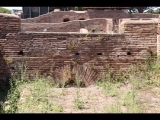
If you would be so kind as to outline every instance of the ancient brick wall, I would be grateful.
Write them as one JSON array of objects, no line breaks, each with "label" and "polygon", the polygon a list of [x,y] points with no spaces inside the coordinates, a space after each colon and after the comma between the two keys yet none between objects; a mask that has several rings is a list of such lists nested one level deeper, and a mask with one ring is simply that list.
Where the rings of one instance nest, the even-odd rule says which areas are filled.
[{"label": "ancient brick wall", "polygon": [[160,16],[159,16],[157,29],[157,53],[159,57],[160,54]]},{"label": "ancient brick wall", "polygon": [[5,39],[5,37],[7,33],[16,33],[20,31],[20,21],[21,21],[19,17],[15,15],[7,14],[0,13],[0,39]]},{"label": "ancient brick wall", "polygon": [[82,11],[78,12],[79,11],[75,12],[77,11],[60,11],[54,12],[55,11],[45,14],[39,16],[34,18],[22,19],[21,22],[24,23],[55,23],[64,22],[65,19],[69,21],[83,19],[89,19],[88,13],[86,11]]},{"label": "ancient brick wall", "polygon": [[[133,40],[128,37],[130,35],[120,34],[98,34],[94,33],[90,34],[70,33],[65,33],[36,32],[21,32],[17,34],[7,34],[6,39],[1,42],[2,46],[1,48],[1,52],[6,60],[9,70],[7,71],[14,71],[15,64],[22,61],[24,59],[27,63],[27,67],[28,73],[33,73],[34,70],[38,70],[42,73],[49,73],[51,69],[59,68],[67,64],[71,64],[73,62],[77,64],[84,65],[88,65],[96,67],[100,71],[106,70],[104,65],[108,65],[114,70],[124,70],[133,63],[145,61],[144,60],[149,52],[148,48],[157,46],[152,44],[152,35],[146,40],[143,39],[143,43],[146,42],[143,46],[141,41],[137,41]],[[0,71],[0,75],[5,73],[5,69],[1,68]],[[136,25],[133,29],[137,29]],[[127,32],[127,28],[126,28],[125,32]],[[128,23],[127,27],[130,26]],[[137,38],[140,40],[142,39]]]},{"label": "ancient brick wall", "polygon": [[22,19],[21,22],[24,23],[56,23],[65,22],[63,21],[67,18],[69,21],[83,19],[81,20],[85,19],[102,18],[109,18],[113,19],[113,23],[114,25],[118,25],[119,19],[124,18],[158,18],[158,15],[150,14],[151,13],[146,14],[140,13],[131,14],[124,12],[126,11],[118,10],[90,10],[86,11],[59,11],[53,12],[55,11],[45,14],[44,14],[34,18]]},{"label": "ancient brick wall", "polygon": [[[20,27],[21,21],[19,17],[15,15],[9,14],[0,13],[0,83],[5,82],[6,84],[6,81],[10,75],[10,70],[3,53],[1,51],[3,48],[4,44],[8,44],[8,42],[6,38],[6,35],[10,33],[18,33],[20,31]],[[13,51],[12,50],[11,48],[9,52]]]},{"label": "ancient brick wall", "polygon": [[159,58],[160,52],[160,35],[157,35],[157,54]]},{"label": "ancient brick wall", "polygon": [[[36,68],[40,70],[45,69],[49,70],[52,64],[56,62],[56,67],[62,66],[66,63],[70,63],[72,60],[77,62],[78,64],[91,63],[95,63],[95,61],[99,61],[97,63],[98,66],[102,67],[101,65],[105,62],[107,63],[111,61],[116,57],[117,59],[117,55],[112,54],[117,51],[117,47],[121,48],[122,47],[123,49],[124,45],[122,41],[122,43],[118,43],[117,41],[124,38],[124,35],[118,34],[113,35],[109,34],[89,34],[86,38],[86,34],[74,33],[46,33],[42,32],[42,33],[38,32],[32,33],[22,33],[24,32],[17,34],[8,34],[7,37],[7,42],[6,40],[4,45],[3,43],[2,51],[1,51],[4,55],[4,57],[8,57],[13,58],[13,63],[9,64],[13,67],[15,62],[16,62],[24,57],[29,60],[27,64],[29,65],[28,69],[32,70]],[[23,52],[23,55],[18,53]],[[75,54],[79,52],[79,55]]]},{"label": "ancient brick wall", "polygon": [[81,28],[85,28],[86,29],[90,32],[99,32],[103,33],[105,32],[112,31],[113,23],[112,24],[112,19],[104,19],[101,18],[97,19],[90,19],[81,21],[79,20],[71,21],[64,23],[22,23],[21,26],[21,31],[30,31],[39,32],[43,32],[45,28],[47,31],[48,32],[79,32]]},{"label": "ancient brick wall", "polygon": [[[157,30],[159,34],[159,21],[157,18],[145,19],[127,19],[129,18],[119,20],[119,24],[118,33],[110,33],[113,26],[111,19],[97,19],[82,21],[78,21],[66,22],[64,26],[60,26],[60,22],[56,24],[52,23],[54,28],[51,28],[51,24],[45,23],[38,23],[32,26],[34,28],[28,27],[32,23],[23,23],[22,25],[21,32],[18,32],[20,28],[20,22],[18,17],[14,18],[15,22],[11,22],[12,19],[10,17],[3,15],[0,20],[4,23],[1,29],[2,33],[6,33],[0,39],[0,57],[1,61],[0,68],[0,81],[7,79],[12,71],[15,71],[15,66],[17,62],[27,61],[27,72],[31,74],[35,70],[39,70],[43,74],[49,74],[51,69],[60,68],[67,64],[70,65],[73,63],[86,65],[93,66],[101,72],[106,70],[104,66],[109,65],[111,69],[115,70],[115,71],[128,69],[129,65],[139,62],[144,62],[148,55],[152,55],[160,49],[157,46]],[[96,25],[102,26],[103,23],[103,30],[106,29],[106,33],[89,33],[91,34],[77,32],[79,28],[85,28],[91,30]],[[52,30],[55,32],[41,32],[45,26],[48,30]],[[6,30],[7,29],[6,25],[13,25],[12,29]],[[63,31],[59,28],[64,28],[64,31]],[[96,31],[100,31],[99,27]],[[22,32],[24,31],[31,31],[29,32]],[[7,22],[3,22],[7,19]]]},{"label": "ancient brick wall", "polygon": [[[126,34],[125,35],[125,39],[126,39],[130,42],[131,40],[132,44],[129,46],[141,48],[141,47],[145,47],[149,50],[148,51],[152,52],[156,52],[157,50],[157,30],[158,20],[156,19],[138,19],[136,20],[132,19],[128,20],[124,19],[123,21],[123,18],[119,26],[119,30],[120,32],[123,31],[122,33]],[[145,51],[144,53],[146,53]],[[134,51],[133,52],[134,54]]]},{"label": "ancient brick wall", "polygon": [[157,32],[159,36],[160,34],[160,17],[159,15],[158,23]]}]

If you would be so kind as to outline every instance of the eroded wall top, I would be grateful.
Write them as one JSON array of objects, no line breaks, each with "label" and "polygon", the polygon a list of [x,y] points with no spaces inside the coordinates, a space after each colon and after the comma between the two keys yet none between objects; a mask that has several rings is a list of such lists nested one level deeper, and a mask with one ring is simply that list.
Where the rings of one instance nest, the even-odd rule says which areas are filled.
[{"label": "eroded wall top", "polygon": [[0,13],[0,39],[4,39],[5,38],[7,33],[16,33],[20,31],[21,20],[20,19],[17,15],[7,14]]},{"label": "eroded wall top", "polygon": [[44,31],[49,32],[80,32],[80,29],[83,28],[87,30],[88,30],[89,33],[106,33],[112,31],[113,23],[112,24],[112,19],[98,18],[94,18],[96,19],[89,19],[81,21],[80,20],[76,20],[63,23],[22,23],[21,26],[21,31],[25,31],[42,32]]},{"label": "eroded wall top", "polygon": [[157,33],[158,18],[127,18],[125,19],[120,19],[119,22],[119,32],[122,33],[129,34],[127,33],[139,34],[144,33],[148,33],[156,35]]},{"label": "eroded wall top", "polygon": [[45,14],[39,16],[34,18],[23,19],[21,20],[23,24],[24,23],[56,23],[65,22],[69,21],[83,19],[81,20],[88,19],[89,19],[88,13],[85,11],[78,12],[72,11],[52,11],[52,12]]},{"label": "eroded wall top", "polygon": [[111,18],[113,19],[113,23],[117,25],[120,18],[158,18],[158,15],[150,14],[131,14],[124,12],[126,11],[120,10],[89,10],[87,11],[53,11],[49,13],[45,14],[39,16],[34,18],[22,19],[22,23],[58,23],[67,21],[78,20],[90,19],[97,18]]}]

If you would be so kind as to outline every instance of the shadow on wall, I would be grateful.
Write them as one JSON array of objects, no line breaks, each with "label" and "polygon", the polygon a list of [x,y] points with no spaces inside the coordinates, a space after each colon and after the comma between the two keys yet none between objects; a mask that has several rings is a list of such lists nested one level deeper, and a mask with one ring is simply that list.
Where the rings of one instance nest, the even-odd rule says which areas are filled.
[{"label": "shadow on wall", "polygon": [[3,113],[3,108],[1,103],[5,102],[7,97],[8,92],[10,89],[9,79],[10,77],[10,71],[9,71],[7,63],[3,56],[2,52],[0,50],[0,72],[1,70],[0,77],[0,113]]}]

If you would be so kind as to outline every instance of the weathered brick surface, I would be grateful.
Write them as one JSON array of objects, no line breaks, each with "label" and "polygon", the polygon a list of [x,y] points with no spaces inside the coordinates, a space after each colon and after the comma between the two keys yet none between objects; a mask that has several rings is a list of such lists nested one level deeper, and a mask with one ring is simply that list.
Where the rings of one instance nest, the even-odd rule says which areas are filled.
[{"label": "weathered brick surface", "polygon": [[[113,24],[111,19],[95,19],[83,21],[74,21],[61,24],[59,23],[56,24],[51,21],[44,21],[48,19],[41,19],[43,22],[35,24],[27,23],[22,23],[21,32],[18,32],[20,28],[20,23],[19,18],[15,17],[6,17],[4,16],[0,16],[0,20],[3,21],[1,24],[4,26],[0,29],[3,34],[3,37],[0,37],[0,57],[1,61],[0,68],[0,82],[1,82],[10,76],[10,72],[15,71],[15,64],[24,60],[27,62],[27,73],[33,73],[34,70],[38,70],[42,73],[46,73],[49,74],[51,69],[59,68],[67,64],[70,65],[74,62],[74,63],[92,66],[93,64],[100,72],[105,70],[104,65],[108,65],[115,71],[128,69],[129,65],[139,62],[144,62],[148,55],[154,52],[159,51],[159,41],[157,45],[157,39],[158,41],[157,31],[159,35],[159,19],[155,18],[147,19],[142,18],[138,19],[128,19],[128,18],[120,20],[119,25],[119,33],[113,33],[112,28],[113,30]],[[102,27],[106,33],[92,33],[88,34],[76,32],[81,28],[86,28],[89,30],[93,29],[95,25],[101,26],[95,30],[100,31]],[[13,23],[14,27],[8,31],[6,30],[6,26]],[[13,20],[13,18],[17,22],[9,22]],[[47,32],[42,32],[45,28]],[[33,20],[39,20],[37,17]],[[90,17],[95,15],[91,14],[90,13]],[[8,23],[4,22],[7,18],[7,22]],[[31,31],[29,32],[22,32],[24,31]],[[75,14],[73,11],[73,17]],[[29,26],[34,25],[31,27],[26,27]],[[61,30],[62,27],[65,30]],[[58,11],[56,14],[58,15]],[[63,15],[67,15],[62,13]],[[49,23],[42,23],[47,22]]]},{"label": "weathered brick surface", "polygon": [[24,23],[55,23],[64,22],[62,21],[66,18],[69,18],[69,21],[83,19],[81,18],[85,19],[89,19],[88,13],[84,11],[79,12],[73,11],[58,11],[56,12],[52,11],[52,12],[45,14],[39,16],[34,18],[22,19],[21,22]]},{"label": "weathered brick surface", "polygon": [[134,47],[138,46],[142,46],[148,48],[148,51],[156,52],[157,50],[157,27],[158,23],[157,20],[145,20],[141,19],[139,20],[125,20],[120,23],[120,28],[124,30],[125,38],[126,40],[127,38],[127,40],[132,42],[132,45],[136,45]]},{"label": "weathered brick surface", "polygon": [[157,53],[159,57],[160,54],[160,16],[159,16],[157,28]]},{"label": "weathered brick surface", "polygon": [[16,32],[20,31],[20,21],[21,21],[19,17],[15,15],[8,14],[0,13],[0,39],[3,38],[1,39],[5,38],[6,34],[9,33],[18,33]]},{"label": "weathered brick surface", "polygon": [[157,35],[157,54],[160,55],[160,35]]},{"label": "weathered brick surface", "polygon": [[60,11],[54,12],[54,11],[34,18],[22,19],[21,22],[24,23],[58,23],[63,22],[64,18],[69,18],[70,21],[74,20],[78,20],[83,18],[84,19],[103,18],[112,18],[113,20],[114,25],[118,25],[119,19],[122,18],[158,18],[158,15],[150,14],[142,14],[144,13],[139,14],[135,13],[136,14],[129,14],[121,10],[113,10],[115,11],[111,10],[89,10],[87,11]]},{"label": "weathered brick surface", "polygon": [[159,36],[160,34],[160,17],[159,15],[158,23],[157,32]]},{"label": "weathered brick surface", "polygon": [[[32,73],[36,69],[43,73],[49,73],[53,64],[53,69],[63,66],[67,64],[71,64],[73,61],[79,64],[83,64],[94,65],[100,72],[105,70],[104,66],[107,64],[114,70],[122,70],[127,68],[129,64],[135,63],[139,61],[144,61],[148,53],[148,49],[152,44],[147,45],[149,46],[141,45],[137,45],[134,41],[130,40],[123,34],[89,34],[86,38],[86,34],[74,33],[62,33],[36,32],[24,33],[23,32],[16,34],[8,34],[6,37],[7,41],[5,39],[1,51],[4,57],[13,60],[7,63],[10,68],[10,70],[14,70],[14,66],[18,61],[22,61],[23,56],[26,62],[27,60],[27,67],[28,71]],[[18,55],[19,51],[23,51],[23,55]],[[4,73],[4,69],[1,69],[2,73],[0,74]],[[128,52],[131,52],[131,55],[127,55]],[[152,41],[150,39],[148,42]],[[79,55],[75,54],[79,53]]]},{"label": "weathered brick surface", "polygon": [[22,23],[21,26],[21,31],[28,31],[43,32],[45,28],[46,30],[47,28],[47,32],[79,32],[81,28],[85,28],[86,29],[90,32],[102,32],[100,33],[105,32],[112,31],[113,27],[112,19],[104,19],[100,18],[98,19],[90,19],[81,21],[79,20],[71,21],[64,23]]}]

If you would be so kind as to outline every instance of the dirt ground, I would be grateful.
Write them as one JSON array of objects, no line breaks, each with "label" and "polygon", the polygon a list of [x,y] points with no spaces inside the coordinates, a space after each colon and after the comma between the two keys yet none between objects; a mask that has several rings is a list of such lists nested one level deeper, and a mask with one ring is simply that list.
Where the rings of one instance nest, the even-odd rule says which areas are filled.
[{"label": "dirt ground", "polygon": [[[64,88],[50,88],[49,90],[49,94],[53,96],[48,96],[49,98],[50,103],[51,101],[52,106],[62,106],[63,108],[62,114],[63,113],[108,113],[115,112],[119,109],[118,108],[111,105],[119,105],[122,113],[128,113],[127,107],[122,103],[124,102],[123,98],[124,94],[125,94],[131,90],[131,85],[127,84],[129,85],[123,85],[117,89],[117,95],[113,96],[106,93],[104,93],[103,88],[95,85],[90,86],[86,88],[78,88],[80,89],[74,87]],[[140,112],[147,113],[159,113],[160,111],[160,88],[158,87],[151,87],[144,90],[139,90],[135,91],[135,98],[137,102],[141,105],[141,109],[143,109],[144,110]],[[20,103],[22,104],[26,104],[27,103],[26,98],[27,94],[30,94],[28,90],[28,88],[24,88],[22,92],[21,93]],[[29,109],[23,109],[23,112],[35,112],[35,110],[33,109],[27,110]],[[80,105],[77,105],[81,107],[82,108],[75,108],[76,103]],[[47,111],[47,113],[53,113],[53,111]],[[75,102],[76,97],[78,100],[78,102]],[[107,111],[107,107],[109,108]],[[42,111],[38,111],[36,112],[40,112]]]}]

